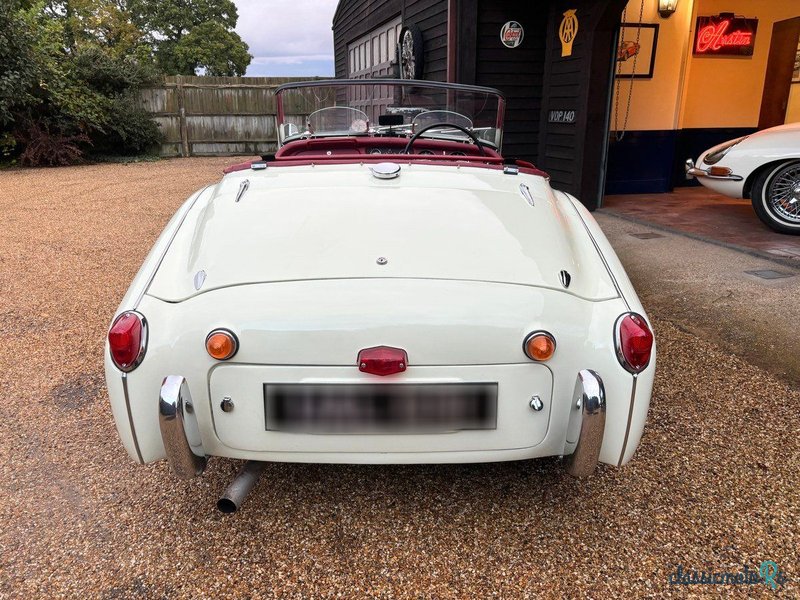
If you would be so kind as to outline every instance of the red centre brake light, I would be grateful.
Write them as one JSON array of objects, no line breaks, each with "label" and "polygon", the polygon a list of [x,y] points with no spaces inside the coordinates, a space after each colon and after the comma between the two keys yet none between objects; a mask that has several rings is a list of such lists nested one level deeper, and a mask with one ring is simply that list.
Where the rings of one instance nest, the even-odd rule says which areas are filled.
[{"label": "red centre brake light", "polygon": [[129,372],[136,368],[141,362],[145,354],[147,342],[147,332],[145,319],[139,313],[132,311],[126,311],[118,316],[113,323],[108,334],[108,339],[111,359],[122,372]]},{"label": "red centre brake light", "polygon": [[384,346],[361,349],[358,355],[358,363],[360,371],[376,375],[383,376],[394,374],[405,371],[408,363],[408,357],[406,351],[402,349]]},{"label": "red centre brake light", "polygon": [[618,318],[615,329],[615,345],[619,361],[625,369],[634,374],[639,373],[647,367],[650,361],[654,338],[653,334],[644,318],[636,313],[628,313]]}]

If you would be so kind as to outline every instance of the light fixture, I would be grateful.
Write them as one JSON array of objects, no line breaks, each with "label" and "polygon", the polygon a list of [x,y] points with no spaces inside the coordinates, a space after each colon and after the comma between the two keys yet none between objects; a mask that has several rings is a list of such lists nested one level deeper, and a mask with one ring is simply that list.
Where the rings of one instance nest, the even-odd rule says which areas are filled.
[{"label": "light fixture", "polygon": [[658,9],[659,15],[663,18],[667,18],[670,16],[676,11],[678,0],[658,0]]}]

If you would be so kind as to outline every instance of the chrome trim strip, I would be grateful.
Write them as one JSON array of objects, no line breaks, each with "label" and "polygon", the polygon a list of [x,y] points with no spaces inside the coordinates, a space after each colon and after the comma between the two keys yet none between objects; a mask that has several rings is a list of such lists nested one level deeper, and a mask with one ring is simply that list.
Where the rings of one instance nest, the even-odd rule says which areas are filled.
[{"label": "chrome trim strip", "polygon": [[630,311],[631,307],[627,299],[624,295],[613,272],[604,255],[585,222],[580,213],[574,205],[567,194],[559,190],[553,190],[554,193],[561,193],[569,204],[582,224],[585,230],[604,266],[617,292],[618,296],[625,304],[627,309]]},{"label": "chrome trim strip", "polygon": [[629,436],[634,406],[635,396],[638,378],[638,374],[634,374],[633,379],[631,395],[629,405],[629,411],[625,434],[619,460],[618,459],[617,467],[621,466],[625,453]]},{"label": "chrome trim strip", "polygon": [[122,373],[122,380],[123,392],[125,400],[130,429],[138,462],[143,465],[144,463],[135,430],[129,398],[127,378],[127,373]]},{"label": "chrome trim strip", "polygon": [[195,455],[192,451],[184,427],[185,416],[184,408],[191,400],[188,384],[184,377],[171,375],[165,378],[162,384],[159,395],[159,425],[167,459],[174,474],[181,479],[190,479],[202,474],[205,469],[207,462],[206,458]]},{"label": "chrome trim strip", "polygon": [[581,417],[580,434],[574,451],[567,459],[567,472],[574,477],[587,477],[594,472],[598,463],[604,435],[606,415],[606,402],[604,386],[601,377],[594,371],[586,369],[579,372],[576,381],[575,392],[573,398],[577,397],[580,403]]},{"label": "chrome trim strip", "polygon": [[197,202],[212,185],[208,185],[200,191],[185,212],[176,226],[175,230],[166,245],[158,261],[150,274],[146,283],[142,288],[142,290],[133,304],[132,310],[136,310],[152,283],[166,255],[186,218]]}]

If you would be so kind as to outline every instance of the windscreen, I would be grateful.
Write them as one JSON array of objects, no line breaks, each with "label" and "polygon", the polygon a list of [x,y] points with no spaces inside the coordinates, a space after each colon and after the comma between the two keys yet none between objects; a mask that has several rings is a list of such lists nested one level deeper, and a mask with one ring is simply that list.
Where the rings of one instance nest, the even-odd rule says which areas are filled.
[{"label": "windscreen", "polygon": [[[469,137],[458,128],[466,129],[499,150],[502,140],[502,124],[503,98],[491,90],[454,85],[427,85],[416,82],[366,80],[362,82],[322,82],[311,85],[286,86],[278,91],[279,129],[282,143],[305,137],[368,135],[384,135],[409,136],[426,128],[426,137],[440,137],[444,139],[465,139]],[[394,119],[383,119],[393,125],[380,125],[381,115],[394,115]]]}]

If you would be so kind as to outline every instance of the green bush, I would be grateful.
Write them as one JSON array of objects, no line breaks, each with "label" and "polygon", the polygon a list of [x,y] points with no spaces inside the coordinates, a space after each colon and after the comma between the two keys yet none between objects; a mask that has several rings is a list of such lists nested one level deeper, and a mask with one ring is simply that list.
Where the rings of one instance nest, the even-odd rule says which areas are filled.
[{"label": "green bush", "polygon": [[162,134],[158,126],[153,120],[150,114],[139,104],[137,96],[131,92],[116,96],[113,100],[109,109],[108,118],[102,132],[98,131],[92,137],[95,150],[102,154],[129,156],[152,152],[156,151],[162,139]]},{"label": "green bush", "polygon": [[18,160],[25,165],[57,165],[80,161],[88,150],[97,155],[135,155],[155,148],[161,140],[160,129],[138,102],[140,90],[161,74],[194,73],[201,70],[213,75],[244,74],[251,58],[246,45],[234,30],[238,16],[233,0],[205,0],[196,3],[183,0],[0,0],[0,163]]}]

